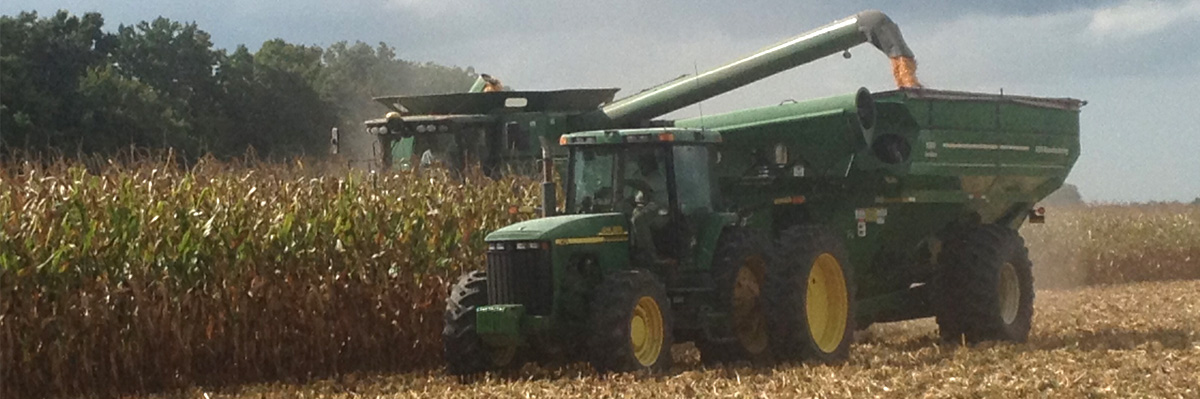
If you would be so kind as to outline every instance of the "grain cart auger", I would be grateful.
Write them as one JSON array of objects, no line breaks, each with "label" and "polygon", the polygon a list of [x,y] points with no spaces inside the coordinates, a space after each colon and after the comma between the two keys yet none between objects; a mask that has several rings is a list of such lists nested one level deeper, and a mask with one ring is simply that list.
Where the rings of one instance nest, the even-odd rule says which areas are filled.
[{"label": "grain cart auger", "polygon": [[936,315],[944,337],[970,340],[1025,340],[1032,316],[1032,267],[1017,231],[1033,204],[1061,185],[1077,157],[1080,101],[913,89],[871,94],[865,88],[847,95],[675,121],[649,120],[774,73],[865,42],[907,53],[894,24],[879,12],[865,12],[794,38],[733,63],[565,118],[557,149],[566,155],[564,213],[506,226],[487,235],[487,270],[466,273],[450,288],[442,340],[449,372],[458,375],[515,367],[526,361],[586,360],[602,372],[669,368],[672,343],[695,341],[704,362],[840,361],[847,358],[855,326]]}]

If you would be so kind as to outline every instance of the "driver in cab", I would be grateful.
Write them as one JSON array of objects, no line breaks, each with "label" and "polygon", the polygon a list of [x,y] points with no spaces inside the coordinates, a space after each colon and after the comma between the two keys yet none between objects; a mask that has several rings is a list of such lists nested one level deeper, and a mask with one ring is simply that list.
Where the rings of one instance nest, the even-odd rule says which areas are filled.
[{"label": "driver in cab", "polygon": [[630,171],[627,181],[629,188],[636,191],[633,199],[635,205],[631,218],[632,232],[634,236],[634,243],[643,256],[647,256],[656,264],[671,263],[668,259],[662,257],[655,245],[653,231],[666,226],[669,220],[667,186],[665,172],[656,158],[654,152],[647,152],[636,156],[636,170]]}]

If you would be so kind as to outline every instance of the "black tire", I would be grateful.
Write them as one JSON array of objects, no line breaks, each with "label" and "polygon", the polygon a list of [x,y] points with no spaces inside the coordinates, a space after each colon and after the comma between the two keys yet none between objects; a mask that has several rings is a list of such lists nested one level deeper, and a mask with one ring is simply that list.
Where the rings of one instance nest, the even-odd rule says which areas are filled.
[{"label": "black tire", "polygon": [[941,337],[949,341],[965,341],[971,343],[992,340],[1023,342],[1028,338],[1032,320],[1034,296],[1032,266],[1023,240],[1017,232],[1004,226],[994,225],[981,225],[944,242],[938,261],[939,270],[934,281],[934,309]]},{"label": "black tire", "polygon": [[490,370],[510,369],[520,366],[518,348],[489,348],[476,333],[476,309],[487,304],[487,280],[486,273],[482,271],[474,271],[465,274],[451,287],[444,316],[444,325],[442,336],[444,357],[447,363],[447,370],[450,375],[466,376]]},{"label": "black tire", "polygon": [[711,329],[722,332],[724,336],[712,341],[703,337],[695,343],[700,352],[702,363],[709,365],[742,361],[749,361],[756,364],[765,364],[771,361],[769,335],[767,331],[767,318],[762,291],[772,259],[767,250],[773,246],[768,237],[761,232],[745,229],[729,229],[723,232],[714,255],[712,271],[716,287],[712,304],[714,311],[728,315],[726,325]]},{"label": "black tire", "polygon": [[[842,241],[839,237],[818,226],[794,226],[783,231],[777,241],[775,268],[771,269],[766,282],[765,298],[769,314],[768,323],[773,351],[778,359],[792,361],[815,361],[825,363],[835,363],[847,360],[855,329],[855,290],[853,268],[849,263]],[[810,284],[822,291],[813,290],[813,309],[824,309],[828,317],[809,315]]]},{"label": "black tire", "polygon": [[[609,274],[597,288],[592,303],[591,311],[590,336],[588,340],[589,361],[598,372],[622,372],[643,370],[664,371],[670,368],[672,362],[671,347],[673,343],[672,329],[673,325],[669,300],[664,286],[648,271],[636,270]],[[657,331],[661,339],[643,339],[639,345],[635,343],[633,324],[641,325],[644,332]],[[652,306],[658,310],[657,317],[637,310],[648,310],[646,300],[652,301]],[[638,349],[642,348],[643,360],[639,360]],[[653,333],[646,333],[642,337],[649,337]]]}]

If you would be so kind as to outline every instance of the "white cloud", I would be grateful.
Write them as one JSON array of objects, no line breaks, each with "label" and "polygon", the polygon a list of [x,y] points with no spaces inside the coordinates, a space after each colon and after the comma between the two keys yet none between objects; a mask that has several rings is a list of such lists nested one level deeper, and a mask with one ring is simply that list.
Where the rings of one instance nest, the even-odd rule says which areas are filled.
[{"label": "white cloud", "polygon": [[1093,14],[1087,30],[1100,37],[1124,39],[1137,37],[1162,31],[1178,23],[1200,21],[1200,0],[1185,0],[1181,2],[1169,2],[1138,0],[1131,0],[1123,4],[1097,10]]}]

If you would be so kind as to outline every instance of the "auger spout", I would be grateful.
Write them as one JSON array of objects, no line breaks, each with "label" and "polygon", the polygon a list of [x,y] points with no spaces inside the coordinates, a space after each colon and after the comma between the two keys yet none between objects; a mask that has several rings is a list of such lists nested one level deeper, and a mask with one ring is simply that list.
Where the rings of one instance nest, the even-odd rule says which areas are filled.
[{"label": "auger spout", "polygon": [[912,66],[913,53],[905,42],[897,25],[881,11],[868,10],[797,36],[725,65],[693,76],[684,77],[663,85],[616,101],[602,107],[599,123],[617,127],[636,126],[652,119],[746,85],[761,79],[845,50],[868,41],[893,60],[895,70],[899,59],[902,65]]}]

